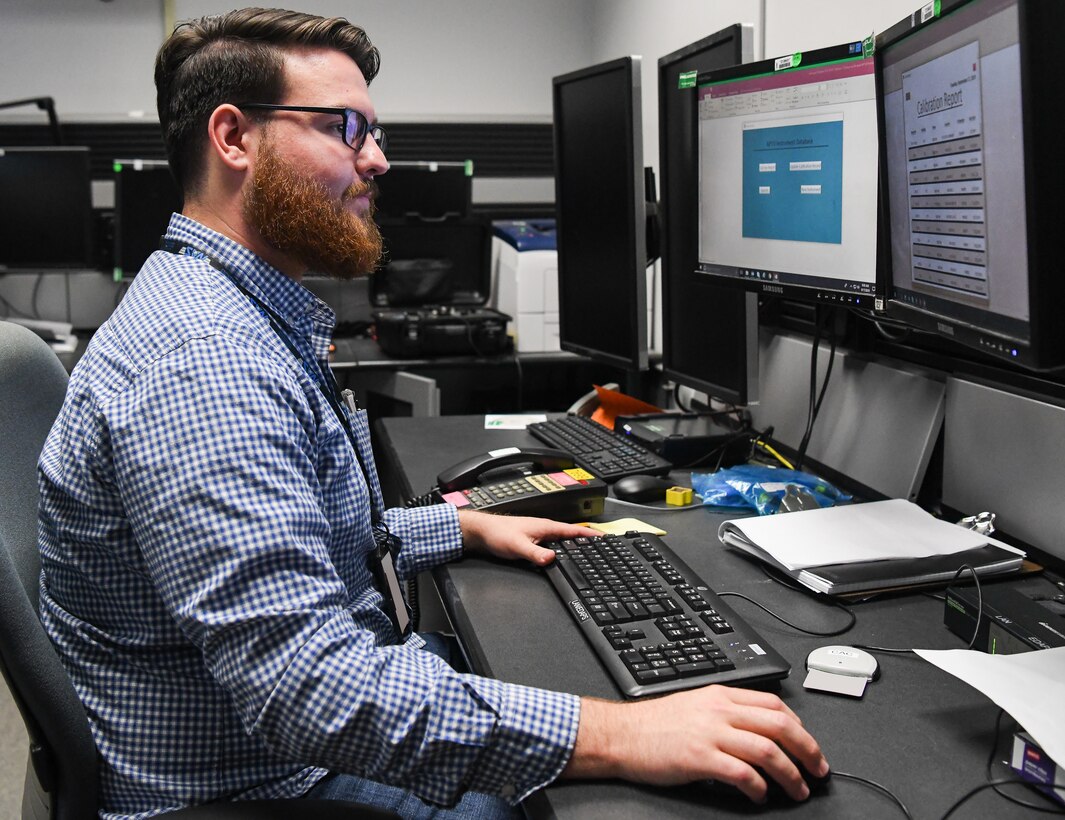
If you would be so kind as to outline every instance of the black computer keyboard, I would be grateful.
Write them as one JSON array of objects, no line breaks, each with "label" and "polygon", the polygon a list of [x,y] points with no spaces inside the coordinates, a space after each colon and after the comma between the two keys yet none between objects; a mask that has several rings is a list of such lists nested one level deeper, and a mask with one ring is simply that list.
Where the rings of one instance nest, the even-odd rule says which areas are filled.
[{"label": "black computer keyboard", "polygon": [[622,536],[614,535],[558,541],[543,545],[556,551],[556,560],[546,568],[547,575],[595,651],[623,693],[631,697],[657,694],[715,683],[756,685],[787,677],[791,666],[726,604],[656,535],[630,532]]},{"label": "black computer keyboard", "polygon": [[579,466],[608,482],[630,475],[639,474],[655,475],[668,473],[672,468],[672,464],[660,456],[645,449],[623,434],[610,430],[585,416],[568,415],[563,417],[530,424],[527,428],[532,435],[551,446],[572,454]]}]

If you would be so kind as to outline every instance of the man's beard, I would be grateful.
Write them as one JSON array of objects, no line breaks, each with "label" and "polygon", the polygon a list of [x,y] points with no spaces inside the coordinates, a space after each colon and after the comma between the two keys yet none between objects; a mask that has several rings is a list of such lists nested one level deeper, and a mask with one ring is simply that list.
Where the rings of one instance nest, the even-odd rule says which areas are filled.
[{"label": "man's beard", "polygon": [[[308,271],[346,280],[373,272],[382,254],[382,237],[373,217],[373,197],[378,193],[374,181],[354,182],[338,202],[324,185],[300,173],[295,166],[280,157],[267,141],[260,145],[252,186],[244,198],[244,217],[269,245],[306,265]],[[344,206],[346,200],[370,193],[370,208],[362,214],[351,213]]]}]

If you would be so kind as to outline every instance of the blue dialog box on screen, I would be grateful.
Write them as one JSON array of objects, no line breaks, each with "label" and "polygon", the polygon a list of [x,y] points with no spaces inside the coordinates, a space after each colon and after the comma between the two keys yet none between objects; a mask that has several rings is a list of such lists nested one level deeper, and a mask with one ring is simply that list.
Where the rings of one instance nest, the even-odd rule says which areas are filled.
[{"label": "blue dialog box on screen", "polygon": [[749,129],[743,132],[743,237],[840,244],[842,239],[843,120],[821,122]]}]

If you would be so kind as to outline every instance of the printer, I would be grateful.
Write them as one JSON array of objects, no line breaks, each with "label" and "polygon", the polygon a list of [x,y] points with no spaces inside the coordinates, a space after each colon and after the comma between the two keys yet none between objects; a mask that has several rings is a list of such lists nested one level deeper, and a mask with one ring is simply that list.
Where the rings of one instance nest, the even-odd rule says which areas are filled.
[{"label": "printer", "polygon": [[520,352],[551,352],[560,350],[559,335],[558,270],[555,220],[551,218],[539,219],[493,221],[493,270],[492,307],[512,317],[516,350]]}]

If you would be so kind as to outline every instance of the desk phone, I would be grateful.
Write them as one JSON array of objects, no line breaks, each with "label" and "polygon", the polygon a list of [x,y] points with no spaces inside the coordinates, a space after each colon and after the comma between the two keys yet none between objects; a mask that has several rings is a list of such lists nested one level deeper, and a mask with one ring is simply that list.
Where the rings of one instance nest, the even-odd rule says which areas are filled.
[{"label": "desk phone", "polygon": [[444,502],[459,508],[511,514],[543,516],[566,522],[581,521],[602,513],[607,490],[606,483],[577,466],[572,456],[562,451],[548,448],[524,448],[510,447],[477,455],[456,464],[439,474],[435,489],[411,502],[416,506]]}]

